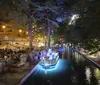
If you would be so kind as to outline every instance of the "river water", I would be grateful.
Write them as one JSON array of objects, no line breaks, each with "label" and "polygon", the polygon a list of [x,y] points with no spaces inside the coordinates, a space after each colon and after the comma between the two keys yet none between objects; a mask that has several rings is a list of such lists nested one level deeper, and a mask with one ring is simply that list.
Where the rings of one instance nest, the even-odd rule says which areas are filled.
[{"label": "river water", "polygon": [[86,61],[82,62],[81,60],[81,62],[77,62],[75,58],[72,63],[64,59],[59,59],[56,65],[50,68],[45,68],[47,69],[43,68],[40,64],[37,64],[35,68],[33,68],[31,72],[26,76],[24,78],[21,83],[21,85],[100,85],[100,70],[97,68],[93,66],[89,63]]}]

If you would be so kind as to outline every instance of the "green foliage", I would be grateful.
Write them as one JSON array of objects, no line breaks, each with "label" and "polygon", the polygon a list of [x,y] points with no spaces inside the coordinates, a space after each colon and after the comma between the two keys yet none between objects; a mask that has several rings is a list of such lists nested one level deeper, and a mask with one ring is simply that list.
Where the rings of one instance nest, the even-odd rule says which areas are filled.
[{"label": "green foliage", "polygon": [[[77,43],[82,43],[84,44],[84,48],[88,49],[89,50],[93,50],[94,48],[94,51],[98,51],[100,48],[100,41],[99,43],[100,39],[100,32],[99,34],[100,30],[100,22],[99,24],[100,20],[100,4],[99,6],[100,0],[96,0],[92,1],[88,0],[84,0],[74,6],[73,7],[72,11],[74,9],[76,13],[80,14],[80,17],[76,22],[75,26],[67,26],[67,27],[69,30],[69,36],[71,36],[70,39],[72,42],[74,39],[75,43],[77,40]],[[97,40],[97,42],[94,41]]]}]

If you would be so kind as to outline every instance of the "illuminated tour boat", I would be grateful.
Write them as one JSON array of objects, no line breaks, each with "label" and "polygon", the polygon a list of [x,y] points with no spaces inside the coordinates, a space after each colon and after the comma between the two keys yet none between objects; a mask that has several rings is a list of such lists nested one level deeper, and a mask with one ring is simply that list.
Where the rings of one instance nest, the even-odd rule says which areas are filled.
[{"label": "illuminated tour boat", "polygon": [[41,56],[39,64],[43,66],[44,67],[48,67],[56,65],[57,61],[58,61],[59,57],[58,53],[56,51],[52,51],[52,49],[48,49],[47,53],[45,50],[41,52]]}]

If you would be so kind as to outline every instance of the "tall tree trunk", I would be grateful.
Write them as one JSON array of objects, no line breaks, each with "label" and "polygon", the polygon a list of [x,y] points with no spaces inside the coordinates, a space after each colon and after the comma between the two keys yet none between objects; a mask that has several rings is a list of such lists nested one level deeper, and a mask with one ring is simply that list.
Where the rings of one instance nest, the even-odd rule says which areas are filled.
[{"label": "tall tree trunk", "polygon": [[45,49],[46,50],[47,49],[46,46],[46,31],[45,29],[44,37]]},{"label": "tall tree trunk", "polygon": [[47,49],[51,48],[50,47],[50,27],[48,27],[48,38]]},{"label": "tall tree trunk", "polygon": [[33,48],[32,43],[33,40],[32,35],[32,19],[30,15],[29,18],[29,35],[30,43],[29,41],[30,45],[30,50],[31,52]]},{"label": "tall tree trunk", "polygon": [[45,48],[46,51],[46,35],[44,38]]},{"label": "tall tree trunk", "polygon": [[45,48],[44,46],[45,51],[47,49],[46,45],[47,47],[46,43],[47,45],[46,40],[46,26],[43,26],[43,32],[44,44]]},{"label": "tall tree trunk", "polygon": [[50,39],[51,29],[51,25],[48,19],[48,37],[47,48],[48,50],[50,47]]},{"label": "tall tree trunk", "polygon": [[44,39],[45,49],[46,51],[46,30],[44,26],[44,30],[43,35]]}]

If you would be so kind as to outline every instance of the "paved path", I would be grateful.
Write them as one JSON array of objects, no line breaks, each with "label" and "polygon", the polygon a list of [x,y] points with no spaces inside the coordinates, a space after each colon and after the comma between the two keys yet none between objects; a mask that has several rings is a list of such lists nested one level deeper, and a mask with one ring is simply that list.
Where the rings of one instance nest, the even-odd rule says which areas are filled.
[{"label": "paved path", "polygon": [[28,67],[24,66],[18,68],[14,68],[12,72],[7,72],[1,75],[3,76],[0,76],[0,85],[16,85],[16,83],[20,82],[21,79],[34,67],[32,65]]}]

